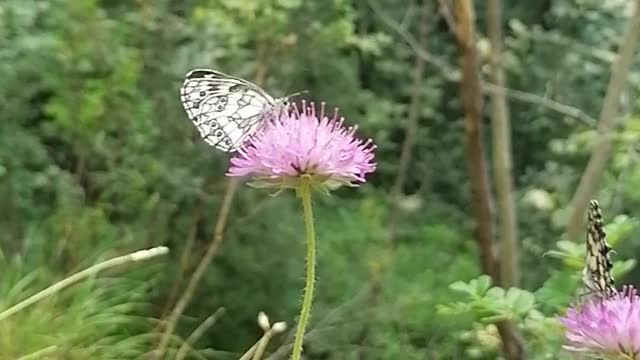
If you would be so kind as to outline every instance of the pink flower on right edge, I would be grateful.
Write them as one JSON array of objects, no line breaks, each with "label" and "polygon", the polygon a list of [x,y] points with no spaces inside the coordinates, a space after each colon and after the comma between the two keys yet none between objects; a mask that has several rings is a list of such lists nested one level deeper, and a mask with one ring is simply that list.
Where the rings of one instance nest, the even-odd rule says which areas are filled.
[{"label": "pink flower on right edge", "polygon": [[640,297],[635,289],[631,286],[625,286],[623,291],[607,298],[592,299],[583,304],[568,309],[566,315],[559,319],[566,329],[566,350],[585,353],[607,359],[634,360],[640,360]]},{"label": "pink flower on right edge", "polygon": [[352,186],[365,182],[365,175],[374,171],[376,167],[373,151],[375,147],[371,140],[362,140],[355,137],[357,126],[347,127],[343,126],[344,119],[338,117],[337,111],[330,117],[325,116],[323,104],[318,117],[314,105],[308,106],[303,102],[301,112],[297,109],[283,112],[273,119],[246,144],[241,148],[231,160],[228,176],[249,176],[253,177],[252,186],[281,189],[297,187],[302,176],[310,176],[313,187],[325,191],[335,189],[343,185]]}]

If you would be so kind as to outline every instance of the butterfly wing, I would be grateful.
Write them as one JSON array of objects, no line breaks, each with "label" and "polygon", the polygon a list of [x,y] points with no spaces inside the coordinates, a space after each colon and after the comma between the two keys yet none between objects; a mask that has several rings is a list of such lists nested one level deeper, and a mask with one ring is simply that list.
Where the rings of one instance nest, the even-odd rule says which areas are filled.
[{"label": "butterfly wing", "polygon": [[273,98],[256,85],[245,80],[227,75],[217,71],[205,69],[197,69],[188,73],[180,90],[181,100],[187,114],[197,128],[201,136],[208,144],[226,152],[234,151],[243,144],[247,137],[257,131],[264,115],[273,108],[276,102]]},{"label": "butterfly wing", "polygon": [[599,297],[609,297],[617,292],[614,286],[614,280],[611,274],[612,264],[610,258],[610,254],[612,250],[606,240],[606,234],[603,227],[602,214],[597,201],[593,200],[590,203],[588,213],[588,229],[587,233],[585,263],[583,271],[583,280],[586,291]]},{"label": "butterfly wing", "polygon": [[206,98],[201,104],[201,111],[194,122],[204,140],[210,145],[227,152],[233,151],[243,144],[247,137],[256,132],[262,122],[263,117],[271,105],[263,102],[250,90],[232,92],[227,95],[213,96]]}]

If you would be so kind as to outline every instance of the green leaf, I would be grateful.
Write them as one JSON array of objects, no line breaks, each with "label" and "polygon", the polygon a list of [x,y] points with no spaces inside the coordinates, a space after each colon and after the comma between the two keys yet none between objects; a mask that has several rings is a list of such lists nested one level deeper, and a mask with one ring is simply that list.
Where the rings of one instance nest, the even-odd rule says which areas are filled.
[{"label": "green leaf", "polygon": [[488,298],[499,301],[504,301],[505,291],[503,288],[499,287],[493,287],[487,291],[486,296]]},{"label": "green leaf", "polygon": [[491,284],[491,278],[487,275],[483,275],[473,280],[469,284],[476,290],[474,291],[478,294],[484,294],[490,288]]},{"label": "green leaf", "polygon": [[577,274],[573,272],[561,271],[553,271],[550,277],[544,282],[543,286],[536,291],[535,295],[540,303],[556,311],[564,308],[570,301],[578,286]]},{"label": "green leaf", "polygon": [[462,281],[457,281],[449,285],[449,288],[455,291],[468,294],[470,295],[474,294],[474,290],[473,287],[466,283]]},{"label": "green leaf", "polygon": [[518,315],[523,315],[527,313],[534,308],[535,302],[535,296],[530,292],[517,288],[510,288],[507,292],[505,297],[507,305]]},{"label": "green leaf", "polygon": [[633,268],[635,268],[637,261],[636,259],[626,259],[628,260],[620,261],[616,261],[613,266],[612,273],[614,277],[615,278],[619,278],[630,272]]}]

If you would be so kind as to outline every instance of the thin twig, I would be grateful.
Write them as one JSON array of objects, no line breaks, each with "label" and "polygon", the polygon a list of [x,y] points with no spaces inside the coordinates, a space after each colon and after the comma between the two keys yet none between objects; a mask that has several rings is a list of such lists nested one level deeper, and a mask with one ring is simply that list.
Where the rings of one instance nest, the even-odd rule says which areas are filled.
[{"label": "thin twig", "polygon": [[503,87],[487,82],[483,82],[483,92],[488,93],[496,93],[503,94],[507,97],[525,102],[539,105],[580,120],[586,125],[591,126],[595,126],[598,121],[582,110],[578,108],[558,102],[542,96],[520,90]]},{"label": "thin twig", "polygon": [[389,27],[402,37],[402,38],[416,54],[440,70],[440,72],[447,80],[457,82],[460,78],[460,73],[458,69],[449,65],[446,60],[433,55],[421,47],[417,39],[414,37],[405,29],[395,21],[385,14],[376,0],[368,0],[369,5],[375,14]]},{"label": "thin twig", "polygon": [[169,295],[162,313],[162,318],[164,318],[172,307],[182,284],[184,275],[189,264],[192,253],[193,246],[195,242],[198,224],[202,216],[202,212],[203,205],[200,199],[195,210],[186,240],[184,248],[180,258],[179,263]]},{"label": "thin twig", "polygon": [[598,48],[581,42],[577,39],[564,36],[559,33],[552,33],[548,34],[541,30],[535,28],[525,34],[531,40],[545,42],[560,46],[563,50],[572,49],[584,57],[591,57],[604,63],[610,64],[616,59],[616,53],[605,48]]},{"label": "thin twig", "polygon": [[[432,54],[421,47],[418,40],[395,21],[382,11],[374,0],[369,0],[369,4],[376,15],[388,26],[401,37],[414,53],[438,69],[446,81],[456,82],[460,82],[460,71],[454,67],[448,64],[447,60]],[[520,90],[501,87],[487,82],[482,82],[481,89],[483,93],[499,92],[503,92],[507,97],[524,102],[538,105],[579,120],[590,126],[594,126],[597,122],[594,118],[590,116],[581,109],[552,100],[542,96]]]},{"label": "thin twig", "polygon": [[442,17],[447,25],[449,30],[453,35],[456,39],[460,38],[455,24],[455,21],[452,15],[448,4],[443,0],[438,0],[439,8],[439,12]]},{"label": "thin twig", "polygon": [[223,236],[230,208],[237,189],[237,182],[231,178],[227,180],[227,185],[217,218],[213,236],[207,251],[201,260],[193,274],[182,296],[178,301],[167,319],[165,330],[162,335],[158,346],[154,352],[154,358],[159,359],[163,356],[166,351],[170,338],[173,333],[179,319],[190,302],[199,284],[209,265],[216,254],[223,240]]},{"label": "thin twig", "polygon": [[[397,174],[391,192],[391,201],[389,210],[388,225],[388,242],[391,248],[394,249],[397,226],[397,219],[399,203],[403,192],[412,157],[412,152],[418,129],[419,107],[421,98],[423,78],[425,67],[425,61],[422,57],[416,56],[413,72],[413,82],[409,107],[405,125],[405,138],[402,145],[398,169]],[[426,47],[427,40],[429,8],[425,0],[421,8],[418,29],[419,27],[419,44],[422,48]]]},{"label": "thin twig", "polygon": [[199,340],[202,335],[210,328],[225,311],[224,307],[220,307],[194,330],[193,332],[183,343],[176,354],[175,360],[181,360],[185,358],[188,353],[192,348],[192,344]]},{"label": "thin twig", "polygon": [[104,261],[81,271],[66,278],[37,293],[0,313],[0,321],[4,320],[27,307],[45,298],[52,295],[73,284],[106,269],[124,264],[148,259],[168,253],[169,249],[163,246],[159,246],[150,249],[138,251],[129,254]]},{"label": "thin twig", "polygon": [[252,205],[251,209],[244,214],[239,216],[233,220],[233,225],[240,225],[247,221],[252,219],[255,216],[260,213],[271,204],[275,199],[273,196],[269,195],[257,201],[257,202]]}]

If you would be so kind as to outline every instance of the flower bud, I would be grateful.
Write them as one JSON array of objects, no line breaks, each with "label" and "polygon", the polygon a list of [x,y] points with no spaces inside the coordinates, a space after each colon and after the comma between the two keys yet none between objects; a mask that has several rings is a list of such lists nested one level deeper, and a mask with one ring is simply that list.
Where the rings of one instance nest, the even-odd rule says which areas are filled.
[{"label": "flower bud", "polygon": [[267,331],[270,329],[270,325],[268,316],[263,312],[260,312],[258,315],[257,321],[259,326],[265,331]]},{"label": "flower bud", "polygon": [[280,333],[285,331],[287,327],[287,326],[285,322],[277,322],[273,325],[272,330],[276,333]]}]

